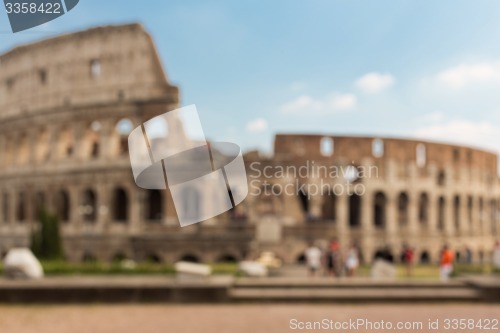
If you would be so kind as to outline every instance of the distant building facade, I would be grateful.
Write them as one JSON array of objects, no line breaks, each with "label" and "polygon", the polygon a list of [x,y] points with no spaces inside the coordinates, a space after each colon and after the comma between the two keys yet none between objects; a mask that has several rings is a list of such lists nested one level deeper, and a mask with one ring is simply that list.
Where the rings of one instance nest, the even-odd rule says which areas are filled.
[{"label": "distant building facade", "polygon": [[170,192],[139,189],[134,183],[128,155],[127,136],[129,131],[155,116],[179,107],[179,89],[168,81],[151,38],[139,24],[96,28],[58,37],[15,48],[0,57],[0,253],[16,246],[27,246],[39,212],[43,207],[59,216],[66,257],[73,261],[92,260],[109,261],[120,258],[173,262],[181,259],[205,262],[239,260],[270,249],[290,264],[301,259],[308,242],[317,241],[324,244],[335,237],[345,246],[356,243],[365,261],[370,261],[378,248],[389,244],[396,253],[404,242],[415,248],[419,260],[424,262],[436,261],[441,247],[445,242],[458,250],[466,246],[471,248],[475,261],[486,255],[500,233],[500,198],[496,154],[472,148],[413,140],[367,137],[346,137],[315,135],[276,135],[274,155],[268,159],[252,151],[245,156],[250,192],[244,203],[217,218],[180,229]]}]

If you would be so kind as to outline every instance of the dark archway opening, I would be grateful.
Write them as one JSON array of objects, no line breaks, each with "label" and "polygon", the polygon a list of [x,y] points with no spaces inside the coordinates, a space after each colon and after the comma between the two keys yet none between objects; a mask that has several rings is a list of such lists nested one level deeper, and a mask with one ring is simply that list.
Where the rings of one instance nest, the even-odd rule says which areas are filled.
[{"label": "dark archway opening", "polygon": [[359,227],[361,224],[361,196],[360,196],[356,194],[352,194],[349,198],[349,226],[352,227]]}]

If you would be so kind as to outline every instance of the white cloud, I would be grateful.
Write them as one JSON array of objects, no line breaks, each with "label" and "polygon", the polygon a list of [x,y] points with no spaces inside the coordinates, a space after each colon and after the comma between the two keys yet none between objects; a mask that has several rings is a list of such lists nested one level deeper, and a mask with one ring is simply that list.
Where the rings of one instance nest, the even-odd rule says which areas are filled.
[{"label": "white cloud", "polygon": [[435,77],[437,82],[445,86],[453,88],[461,88],[467,85],[481,83],[500,83],[500,62],[487,62],[472,64],[462,64],[439,72]]},{"label": "white cloud", "polygon": [[338,94],[333,96],[330,102],[330,106],[332,110],[346,110],[354,108],[357,104],[357,99],[355,95],[353,94]]},{"label": "white cloud", "polygon": [[329,112],[344,111],[355,108],[357,104],[357,97],[353,94],[345,94],[335,93],[329,97],[321,99],[316,99],[308,95],[303,95],[285,104],[281,108],[282,113],[298,113],[305,112],[309,115],[314,114],[324,114]]},{"label": "white cloud", "polygon": [[256,119],[251,121],[247,123],[246,127],[247,131],[254,133],[267,131],[266,130],[268,129],[268,124],[266,120],[262,118],[258,118]]},{"label": "white cloud", "polygon": [[390,74],[384,74],[373,72],[364,75],[355,81],[355,85],[365,93],[379,93],[387,89],[392,86],[395,82],[395,78]]},{"label": "white cloud", "polygon": [[285,104],[281,107],[282,112],[287,113],[294,113],[305,110],[310,110],[315,111],[323,109],[323,103],[320,101],[315,99],[308,95],[302,95],[292,101]]},{"label": "white cloud", "polygon": [[423,115],[417,117],[417,120],[421,121],[425,123],[437,123],[442,122],[445,118],[445,114],[439,111],[436,111],[434,112],[429,113],[425,114],[421,114]]},{"label": "white cloud", "polygon": [[498,151],[500,146],[500,128],[492,125],[491,123],[485,122],[476,122],[464,120],[453,120],[448,122],[437,124],[433,124],[419,128],[413,132],[415,136],[422,139],[450,142],[470,146],[470,145],[492,149]]}]

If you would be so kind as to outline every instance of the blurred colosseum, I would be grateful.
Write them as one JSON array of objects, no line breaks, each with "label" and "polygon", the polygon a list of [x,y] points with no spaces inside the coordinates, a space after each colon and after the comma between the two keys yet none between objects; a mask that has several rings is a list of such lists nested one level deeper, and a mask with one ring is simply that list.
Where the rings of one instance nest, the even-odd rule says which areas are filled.
[{"label": "blurred colosseum", "polygon": [[487,259],[488,251],[500,233],[500,198],[496,154],[473,148],[421,141],[376,137],[348,137],[316,135],[276,135],[273,157],[263,157],[257,152],[248,152],[245,156],[250,192],[245,202],[229,212],[205,222],[180,229],[170,192],[141,190],[134,184],[128,155],[127,136],[131,130],[155,116],[179,107],[179,89],[168,81],[151,37],[140,24],[96,28],[17,47],[0,57],[0,250],[2,254],[15,246],[28,246],[41,209],[46,209],[59,216],[65,255],[71,261],[97,260],[108,261],[123,258],[171,263],[181,259],[204,262],[240,260],[270,250],[289,263],[301,261],[304,250],[311,241],[325,244],[336,237],[344,247],[354,244],[359,247],[363,260],[369,262],[379,248],[389,245],[397,252],[404,243],[414,247],[421,263],[436,262],[442,244],[448,243],[457,251],[469,246],[476,261]]}]

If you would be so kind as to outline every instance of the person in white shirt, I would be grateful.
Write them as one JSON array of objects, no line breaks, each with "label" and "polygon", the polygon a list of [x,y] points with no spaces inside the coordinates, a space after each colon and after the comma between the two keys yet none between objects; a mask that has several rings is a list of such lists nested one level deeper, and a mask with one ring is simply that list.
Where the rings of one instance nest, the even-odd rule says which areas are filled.
[{"label": "person in white shirt", "polygon": [[308,267],[310,276],[315,276],[318,271],[321,267],[321,263],[322,253],[320,249],[313,244],[311,244],[307,250],[305,252],[305,256],[307,267]]}]

